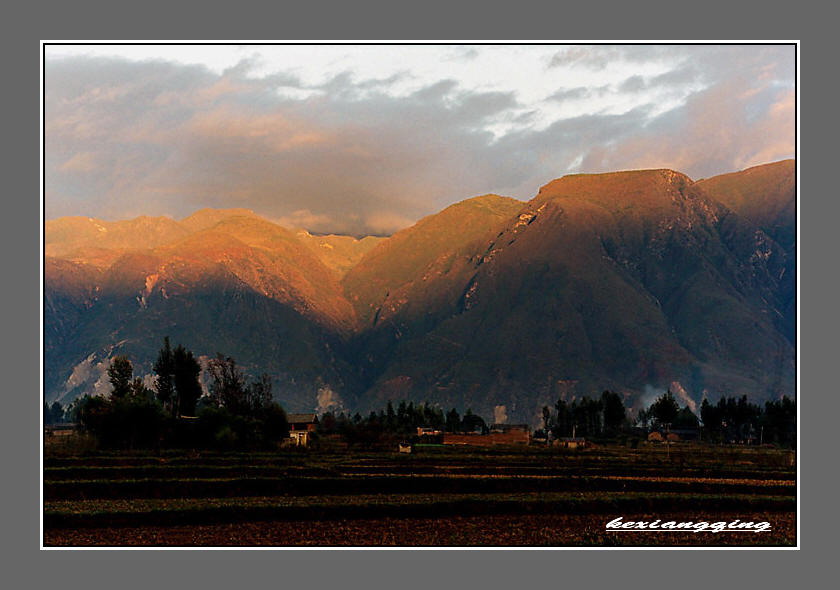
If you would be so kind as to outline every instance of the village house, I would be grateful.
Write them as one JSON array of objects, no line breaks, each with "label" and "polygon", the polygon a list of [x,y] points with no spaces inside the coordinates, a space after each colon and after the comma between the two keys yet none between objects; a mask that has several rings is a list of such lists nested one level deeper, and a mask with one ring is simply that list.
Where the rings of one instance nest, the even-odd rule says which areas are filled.
[{"label": "village house", "polygon": [[305,414],[287,414],[287,420],[289,427],[289,435],[290,443],[294,446],[308,446],[312,439],[312,434],[316,431],[318,422],[316,413],[307,413]]}]

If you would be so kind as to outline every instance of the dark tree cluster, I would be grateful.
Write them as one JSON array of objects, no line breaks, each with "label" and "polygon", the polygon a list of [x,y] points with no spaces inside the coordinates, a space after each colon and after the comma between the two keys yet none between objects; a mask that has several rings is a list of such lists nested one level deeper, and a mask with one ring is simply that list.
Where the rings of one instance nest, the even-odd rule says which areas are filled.
[{"label": "dark tree cluster", "polygon": [[233,358],[221,355],[210,361],[207,368],[211,383],[209,395],[204,395],[200,380],[201,366],[191,351],[180,345],[173,348],[166,337],[153,368],[155,374],[154,389],[147,388],[141,378],[133,376],[132,362],[125,356],[114,356],[107,371],[111,388],[110,396],[85,396],[74,403],[69,412],[80,430],[94,434],[103,446],[115,448],[143,448],[164,446],[214,448],[249,448],[274,445],[288,435],[288,425],[284,409],[272,399],[271,379],[267,374],[249,382]]},{"label": "dark tree cluster", "polygon": [[210,377],[209,395],[201,400],[196,429],[199,439],[204,445],[219,448],[249,448],[274,445],[288,435],[289,429],[285,411],[279,404],[273,401],[271,379],[266,373],[254,380],[249,380],[233,358],[219,354],[208,362],[207,370]]},{"label": "dark tree cluster", "polygon": [[785,396],[778,400],[766,402],[763,407],[749,401],[747,397],[723,397],[714,405],[704,398],[698,417],[687,406],[680,408],[673,394],[668,391],[655,400],[652,405],[639,411],[636,418],[637,425],[645,429],[700,430],[703,440],[710,442],[750,444],[771,444],[791,448],[795,447],[796,435],[796,402]]},{"label": "dark tree cluster", "polygon": [[625,407],[621,396],[615,392],[604,391],[599,398],[582,397],[569,403],[562,399],[558,399],[554,406],[554,411],[548,406],[543,407],[543,432],[550,432],[554,438],[577,437],[603,438],[615,437],[628,427]]},{"label": "dark tree cluster", "polygon": [[108,373],[111,389],[111,397],[91,396],[87,395],[75,401],[71,407],[70,412],[79,429],[94,434],[103,446],[117,448],[138,448],[158,446],[164,431],[166,416],[153,391],[146,388],[142,379],[133,377],[133,367],[129,359],[124,356],[113,357]]},{"label": "dark tree cluster", "polygon": [[163,346],[153,367],[156,377],[155,381],[157,396],[166,411],[174,417],[183,415],[190,416],[195,414],[196,404],[202,393],[199,377],[201,372],[201,367],[192,352],[179,345],[172,349],[168,337],[165,337]]},{"label": "dark tree cluster", "polygon": [[485,433],[489,431],[485,420],[468,409],[462,417],[455,407],[446,412],[439,408],[426,403],[416,404],[412,402],[401,401],[396,409],[390,400],[385,409],[378,412],[372,411],[367,417],[357,413],[351,416],[345,413],[337,414],[329,411],[320,417],[319,432],[326,434],[339,434],[349,444],[371,444],[391,442],[395,439],[411,439],[416,436],[418,427],[453,433],[478,432]]},{"label": "dark tree cluster", "polygon": [[696,430],[700,427],[699,420],[695,413],[687,406],[680,407],[672,392],[668,390],[654,401],[652,405],[639,411],[636,418],[636,423],[646,429],[665,430]]},{"label": "dark tree cluster", "polygon": [[66,414],[66,408],[57,401],[50,404],[44,403],[43,420],[45,425],[52,425],[67,422],[72,418]]},{"label": "dark tree cluster", "polygon": [[763,408],[748,401],[746,395],[739,398],[722,397],[714,406],[705,399],[701,405],[701,413],[704,435],[709,441],[735,443],[739,442],[768,443],[791,448],[795,447],[796,437],[796,406],[795,401],[785,396],[778,400],[766,402]]}]

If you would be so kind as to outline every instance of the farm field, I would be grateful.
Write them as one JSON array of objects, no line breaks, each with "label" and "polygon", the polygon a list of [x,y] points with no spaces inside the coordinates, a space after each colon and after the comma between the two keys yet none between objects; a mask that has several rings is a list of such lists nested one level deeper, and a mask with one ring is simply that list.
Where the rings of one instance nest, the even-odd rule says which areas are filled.
[{"label": "farm field", "polygon": [[[44,454],[44,546],[423,546],[728,545],[787,546],[796,545],[796,487],[792,453],[780,450],[683,444],[665,448],[653,446],[640,448],[604,447],[575,451],[538,448],[430,448],[408,455],[391,452],[330,449],[257,453],[138,452],[74,454],[52,450]],[[735,519],[771,522],[772,530],[764,532],[606,532],[605,523],[621,515],[625,520],[730,521]]]}]

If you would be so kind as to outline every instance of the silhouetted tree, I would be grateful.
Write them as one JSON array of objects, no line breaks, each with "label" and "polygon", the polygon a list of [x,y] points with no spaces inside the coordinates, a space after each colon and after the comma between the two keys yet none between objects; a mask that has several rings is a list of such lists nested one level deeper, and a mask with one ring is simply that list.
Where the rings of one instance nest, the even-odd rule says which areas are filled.
[{"label": "silhouetted tree", "polygon": [[271,378],[267,373],[263,373],[257,380],[251,382],[246,386],[247,394],[247,398],[248,409],[251,413],[256,414],[260,412],[271,404],[273,399]]},{"label": "silhouetted tree", "polygon": [[603,408],[603,427],[604,433],[608,436],[614,436],[620,432],[626,423],[626,410],[622,399],[620,395],[614,392],[604,391],[601,397],[601,401]]},{"label": "silhouetted tree", "polygon": [[461,419],[456,409],[452,408],[446,415],[445,426],[446,431],[452,433],[459,432],[461,424]]},{"label": "silhouetted tree", "polygon": [[86,395],[74,401],[71,407],[72,417],[79,430],[96,433],[100,431],[110,409],[109,401],[100,396],[95,396]]},{"label": "silhouetted tree", "polygon": [[112,359],[107,371],[110,383],[112,384],[111,396],[116,399],[126,398],[131,392],[131,384],[133,373],[133,368],[129,359],[125,356],[117,356]]},{"label": "silhouetted tree", "polygon": [[217,406],[224,408],[232,414],[237,415],[247,414],[249,409],[245,378],[241,370],[237,367],[234,358],[223,356],[220,352],[216,358],[209,361],[207,369],[211,379],[210,394]]},{"label": "silhouetted tree", "polygon": [[473,414],[471,409],[468,408],[463,417],[462,422],[462,432],[480,432],[485,433],[489,431],[484,420],[480,416]]},{"label": "silhouetted tree", "polygon": [[147,388],[142,378],[136,376],[131,383],[131,397],[150,400],[155,400],[155,393],[152,389]]},{"label": "silhouetted tree", "polygon": [[553,424],[551,413],[549,406],[544,406],[542,410],[543,429],[547,436],[551,429]]},{"label": "silhouetted tree", "polygon": [[555,407],[556,412],[554,420],[554,426],[552,432],[555,438],[561,438],[571,436],[572,430],[573,419],[571,410],[568,404],[562,398],[558,398]]},{"label": "silhouetted tree", "polygon": [[50,405],[45,402],[44,405],[44,424],[57,424],[65,421],[65,409],[57,400]]},{"label": "silhouetted tree", "polygon": [[650,406],[649,411],[655,422],[659,425],[673,424],[676,420],[680,409],[673,394],[669,390],[656,399],[654,403]]},{"label": "silhouetted tree", "polygon": [[385,425],[387,429],[391,430],[395,430],[398,425],[397,417],[391,400],[388,400],[386,409],[385,420]]},{"label": "silhouetted tree", "polygon": [[789,447],[795,447],[796,441],[796,406],[794,400],[784,396],[779,400],[769,401],[765,403],[761,424],[764,428],[763,441]]},{"label": "silhouetted tree", "polygon": [[268,402],[260,411],[260,417],[262,424],[263,437],[266,442],[274,442],[279,441],[287,437],[289,432],[289,427],[286,414],[283,408],[275,402]]},{"label": "silhouetted tree", "polygon": [[693,430],[699,427],[699,421],[696,415],[686,406],[680,409],[673,423],[673,428],[678,429]]},{"label": "silhouetted tree", "polygon": [[601,432],[602,424],[602,405],[600,400],[593,400],[587,397],[584,397],[579,400],[574,400],[571,405],[570,410],[574,427],[574,432],[576,436],[596,436]]},{"label": "silhouetted tree", "polygon": [[191,351],[179,344],[172,353],[172,379],[176,403],[173,404],[173,414],[191,416],[195,415],[196,403],[203,392],[199,380],[201,367]]},{"label": "silhouetted tree", "polygon": [[169,337],[167,335],[164,339],[164,346],[159,352],[157,359],[153,366],[153,370],[156,375],[155,384],[157,398],[164,408],[174,413],[175,405],[175,391],[174,378],[175,366],[174,355],[170,345]]}]

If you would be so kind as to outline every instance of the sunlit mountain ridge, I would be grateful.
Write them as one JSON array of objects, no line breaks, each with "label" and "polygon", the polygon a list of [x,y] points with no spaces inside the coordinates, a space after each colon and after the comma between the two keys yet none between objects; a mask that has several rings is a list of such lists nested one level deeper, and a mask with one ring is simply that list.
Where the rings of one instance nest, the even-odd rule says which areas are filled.
[{"label": "sunlit mountain ridge", "polygon": [[697,182],[674,170],[651,170],[565,176],[546,184],[530,202],[490,194],[459,202],[387,238],[311,235],[307,231],[284,228],[248,210],[202,210],[180,221],[158,216],[111,222],[79,217],[50,220],[45,225],[45,388],[48,399],[67,401],[83,393],[108,391],[104,370],[113,354],[128,354],[142,374],[147,372],[164,335],[207,357],[219,352],[234,356],[250,372],[268,372],[274,378],[276,398],[292,410],[334,409],[363,410],[380,406],[383,400],[410,399],[466,408],[489,414],[502,404],[513,419],[531,420],[560,396],[592,395],[608,388],[622,393],[631,406],[650,392],[672,388],[689,400],[745,394],[759,400],[795,394],[795,165],[787,160]]}]

